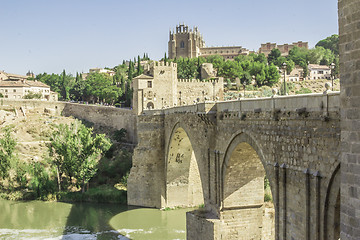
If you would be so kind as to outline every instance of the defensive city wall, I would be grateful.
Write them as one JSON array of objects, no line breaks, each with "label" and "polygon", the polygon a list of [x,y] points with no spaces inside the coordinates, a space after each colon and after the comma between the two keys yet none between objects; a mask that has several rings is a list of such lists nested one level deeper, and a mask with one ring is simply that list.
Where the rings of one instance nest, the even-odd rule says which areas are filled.
[{"label": "defensive city wall", "polygon": [[339,224],[340,158],[340,93],[327,93],[255,99],[250,99],[227,102],[208,102],[162,110],[149,110],[138,116],[138,144],[134,151],[133,164],[128,181],[128,204],[133,205],[162,208],[166,207],[206,205],[203,210],[187,213],[187,239],[264,239],[264,176],[269,179],[275,207],[275,233],[265,239],[338,239],[340,232]]},{"label": "defensive city wall", "polygon": [[41,113],[45,111],[54,114],[66,116],[72,116],[79,119],[87,121],[116,130],[123,128],[127,130],[127,140],[133,143],[137,143],[136,122],[136,116],[132,110],[103,106],[89,105],[73,103],[55,101],[29,100],[23,99],[19,100],[13,99],[9,100],[5,99],[0,99],[0,108],[15,108],[20,115],[24,110],[25,113],[30,109],[36,109]]}]

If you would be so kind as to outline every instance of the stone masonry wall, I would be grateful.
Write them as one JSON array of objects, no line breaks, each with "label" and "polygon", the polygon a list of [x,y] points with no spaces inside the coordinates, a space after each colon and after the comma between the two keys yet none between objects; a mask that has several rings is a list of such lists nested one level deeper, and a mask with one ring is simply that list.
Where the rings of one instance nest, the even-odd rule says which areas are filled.
[{"label": "stone masonry wall", "polygon": [[[177,106],[184,105],[191,105],[195,102],[204,102],[206,97],[208,101],[209,100],[214,101],[218,98],[218,99],[223,100],[223,79],[221,78],[219,79],[206,82],[207,81],[194,80],[196,79],[190,80],[182,79],[177,81]],[[178,93],[181,91],[181,94]],[[180,102],[181,99],[181,104]]]},{"label": "stone masonry wall", "polygon": [[360,235],[360,0],[339,0],[338,5],[340,41],[340,71],[341,93],[341,135],[342,139],[341,148],[342,153],[341,172],[341,240],[352,240],[359,239]]},{"label": "stone masonry wall", "polygon": [[81,119],[86,120],[95,124],[101,125],[107,127],[113,128],[114,130],[118,130],[122,128],[127,129],[127,137],[130,142],[135,143],[137,142],[136,121],[136,115],[131,110],[127,109],[123,109],[111,107],[90,105],[76,104],[67,103],[64,108],[62,114],[65,116],[72,116]]},{"label": "stone masonry wall", "polygon": [[0,99],[0,107],[11,107],[15,108],[19,111],[21,106],[26,112],[26,109],[39,109],[39,111],[43,111],[46,109],[57,114],[62,114],[65,116],[72,116],[79,119],[86,120],[92,123],[112,128],[116,130],[123,128],[127,130],[128,141],[135,143],[137,142],[136,122],[136,117],[131,110],[126,109],[122,109],[110,107],[89,105],[75,104],[65,102],[55,101],[47,101],[27,99],[16,100],[14,99],[9,100],[5,99]]},{"label": "stone masonry wall", "polygon": [[165,183],[164,168],[165,168],[164,155],[164,115],[152,116],[148,116],[140,115],[138,118],[137,130],[138,128],[138,144],[134,150],[132,166],[127,185],[129,190],[127,196],[129,205],[162,208],[164,205],[165,192],[164,194]]}]

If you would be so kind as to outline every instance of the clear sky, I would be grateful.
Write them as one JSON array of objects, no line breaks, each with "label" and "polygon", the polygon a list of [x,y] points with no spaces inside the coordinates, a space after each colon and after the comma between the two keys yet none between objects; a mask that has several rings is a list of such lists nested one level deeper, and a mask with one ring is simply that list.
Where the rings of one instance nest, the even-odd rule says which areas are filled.
[{"label": "clear sky", "polygon": [[186,23],[189,27],[198,26],[207,46],[242,46],[251,50],[258,50],[261,43],[274,42],[280,44],[298,41],[308,41],[311,48],[320,40],[338,32],[337,7],[337,0],[217,0],[184,0],[180,1],[164,0],[154,0],[150,1],[140,0],[125,1],[121,0],[0,0],[0,70],[11,73],[25,74],[29,69],[36,74],[44,72],[51,73],[59,73],[64,69],[69,73],[87,72],[89,68],[100,67],[113,67],[122,63],[122,60],[132,59],[138,55],[143,56],[144,52],[148,53],[151,59],[159,60],[167,50],[167,44],[169,37],[169,30],[175,28],[178,23]]}]

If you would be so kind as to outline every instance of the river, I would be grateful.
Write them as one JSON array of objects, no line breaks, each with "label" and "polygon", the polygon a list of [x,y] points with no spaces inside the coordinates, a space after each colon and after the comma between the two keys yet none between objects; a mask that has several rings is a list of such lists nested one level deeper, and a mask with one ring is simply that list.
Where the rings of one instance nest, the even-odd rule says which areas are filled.
[{"label": "river", "polygon": [[186,225],[186,212],[191,209],[182,209],[166,211],[161,211],[156,209],[142,208],[137,208],[112,204],[79,203],[75,204],[56,202],[28,201],[24,202],[18,201],[14,201],[0,200],[0,239],[10,239],[63,240],[77,239],[85,240],[98,239],[102,240],[115,239],[119,239],[124,240],[129,239],[140,240],[144,239],[149,240],[185,239],[186,235],[185,231]]}]

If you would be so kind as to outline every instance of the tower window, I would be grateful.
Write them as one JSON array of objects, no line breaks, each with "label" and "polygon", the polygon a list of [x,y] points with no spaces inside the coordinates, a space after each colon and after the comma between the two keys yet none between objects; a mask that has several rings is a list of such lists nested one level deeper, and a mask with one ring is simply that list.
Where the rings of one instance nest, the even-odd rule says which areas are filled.
[{"label": "tower window", "polygon": [[180,48],[185,48],[185,44],[184,41],[181,41],[180,46]]},{"label": "tower window", "polygon": [[152,88],[152,81],[149,81],[147,82],[148,88]]}]

